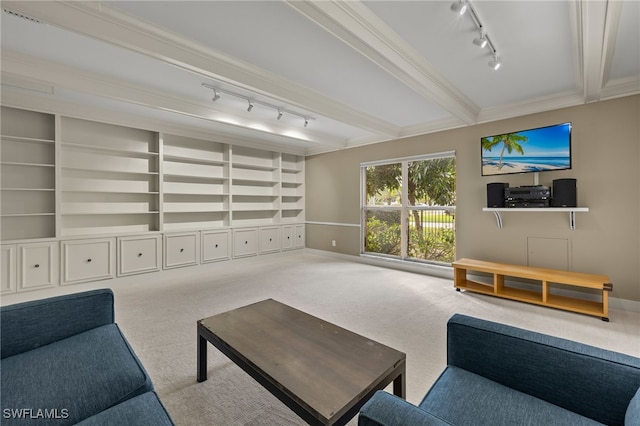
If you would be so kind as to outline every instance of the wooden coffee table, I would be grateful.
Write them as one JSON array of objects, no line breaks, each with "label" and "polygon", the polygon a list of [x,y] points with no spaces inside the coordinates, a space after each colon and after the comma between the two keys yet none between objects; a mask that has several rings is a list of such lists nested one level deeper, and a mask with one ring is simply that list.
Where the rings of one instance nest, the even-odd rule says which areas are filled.
[{"label": "wooden coffee table", "polygon": [[398,351],[276,301],[269,299],[198,321],[197,380],[201,382],[207,379],[207,341],[212,344],[308,423],[314,425],[343,425],[356,415],[362,406],[377,390],[384,389],[392,382],[394,395],[405,398],[406,390],[405,372],[406,368],[406,355]]}]

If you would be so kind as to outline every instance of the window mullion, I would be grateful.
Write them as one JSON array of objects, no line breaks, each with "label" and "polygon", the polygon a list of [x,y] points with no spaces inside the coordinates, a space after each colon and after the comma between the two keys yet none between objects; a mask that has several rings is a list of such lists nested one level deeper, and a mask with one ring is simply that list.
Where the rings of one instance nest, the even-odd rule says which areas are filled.
[{"label": "window mullion", "polygon": [[408,256],[408,207],[409,203],[408,198],[408,162],[404,161],[402,164],[402,168],[401,203],[402,207],[401,214],[401,257],[404,261]]}]

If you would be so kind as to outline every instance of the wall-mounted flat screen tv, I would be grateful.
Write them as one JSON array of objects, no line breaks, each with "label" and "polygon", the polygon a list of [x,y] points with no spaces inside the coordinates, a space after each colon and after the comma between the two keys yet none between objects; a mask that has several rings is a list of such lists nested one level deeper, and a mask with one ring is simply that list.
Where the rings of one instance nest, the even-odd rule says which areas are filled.
[{"label": "wall-mounted flat screen tv", "polygon": [[564,123],[555,125],[510,133],[500,134],[481,138],[482,176],[522,173],[530,173],[571,169],[571,123]]}]

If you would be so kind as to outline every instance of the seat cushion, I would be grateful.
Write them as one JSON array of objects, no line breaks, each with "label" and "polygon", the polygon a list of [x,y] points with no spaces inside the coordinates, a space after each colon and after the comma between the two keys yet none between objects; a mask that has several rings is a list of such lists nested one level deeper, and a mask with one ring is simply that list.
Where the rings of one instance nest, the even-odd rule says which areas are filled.
[{"label": "seat cushion", "polygon": [[419,405],[425,410],[456,425],[492,425],[599,425],[600,423],[521,392],[512,389],[470,372],[453,366],[448,366]]},{"label": "seat cushion", "polygon": [[[24,353],[3,359],[1,363],[1,375],[3,424],[47,424],[63,425],[76,423],[130,398],[154,389],[147,373],[116,324],[108,324]],[[59,418],[53,419],[49,422],[37,417],[38,410],[57,410]],[[26,419],[16,419],[14,415],[6,416],[7,410],[32,410]]]},{"label": "seat cushion", "polygon": [[164,407],[154,392],[149,392],[132,398],[78,423],[78,426],[98,426],[121,425],[152,426],[170,426],[174,425]]}]

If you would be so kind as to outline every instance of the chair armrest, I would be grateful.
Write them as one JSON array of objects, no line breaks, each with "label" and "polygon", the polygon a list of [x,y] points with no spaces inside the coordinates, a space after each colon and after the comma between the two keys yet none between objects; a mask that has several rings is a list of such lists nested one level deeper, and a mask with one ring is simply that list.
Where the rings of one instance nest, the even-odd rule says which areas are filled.
[{"label": "chair armrest", "polygon": [[102,289],[32,301],[6,306],[0,308],[0,336],[1,359],[22,353],[89,330],[104,325],[114,323],[114,298],[111,289]]},{"label": "chair armrest", "polygon": [[519,391],[526,393],[604,424],[623,424],[626,410],[632,398],[640,386],[640,358],[602,349],[572,341],[462,315],[456,314],[449,320],[447,328],[447,364],[459,367]]},{"label": "chair armrest", "polygon": [[398,397],[383,391],[377,391],[371,399],[362,407],[358,417],[358,426],[440,426],[451,425],[448,422]]}]

